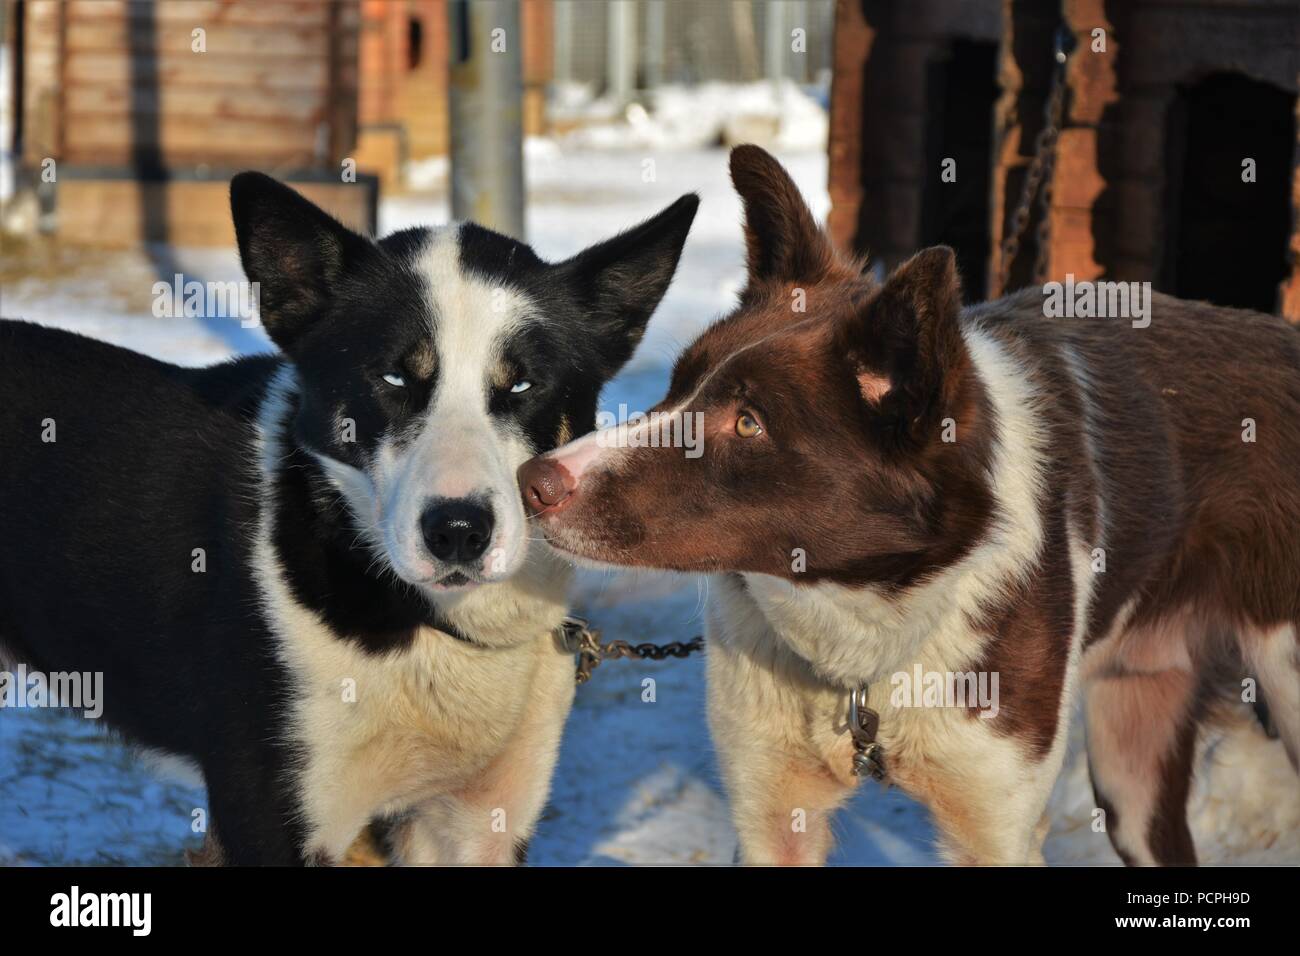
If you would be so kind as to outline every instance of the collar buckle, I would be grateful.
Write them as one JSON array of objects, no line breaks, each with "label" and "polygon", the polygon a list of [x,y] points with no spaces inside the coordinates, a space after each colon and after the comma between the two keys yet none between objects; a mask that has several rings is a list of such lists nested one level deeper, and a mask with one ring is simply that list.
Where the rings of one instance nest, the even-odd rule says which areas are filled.
[{"label": "collar buckle", "polygon": [[879,726],[879,715],[867,706],[867,687],[850,690],[849,713],[849,726],[854,748],[852,773],[856,776],[868,776],[878,781],[885,781],[887,774],[882,747],[876,739]]},{"label": "collar buckle", "polygon": [[583,618],[571,615],[564,618],[557,630],[567,652],[578,656],[575,678],[578,685],[588,682],[592,673],[602,660],[603,655],[598,636],[591,630],[587,621]]}]

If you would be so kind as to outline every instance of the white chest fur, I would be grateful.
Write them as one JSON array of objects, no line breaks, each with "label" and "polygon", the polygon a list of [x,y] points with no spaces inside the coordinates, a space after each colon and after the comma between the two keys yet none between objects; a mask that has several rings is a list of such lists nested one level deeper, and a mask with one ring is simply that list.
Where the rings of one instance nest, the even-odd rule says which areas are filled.
[{"label": "white chest fur", "polygon": [[295,679],[293,737],[302,754],[299,777],[310,846],[339,857],[370,817],[404,810],[437,796],[470,790],[523,724],[540,719],[562,725],[573,698],[573,660],[552,637],[565,609],[560,597],[547,600],[529,592],[524,581],[485,586],[471,606],[460,605],[457,624],[472,625],[476,606],[498,632],[515,635],[509,646],[477,646],[429,628],[418,631],[409,649],[375,656],[342,639],[290,595],[264,537],[257,543],[266,612],[276,636],[278,652]]},{"label": "white chest fur", "polygon": [[[262,500],[254,544],[254,575],[278,654],[292,676],[290,736],[302,759],[297,774],[310,853],[319,850],[334,858],[341,857],[358,832],[376,815],[401,811],[434,798],[474,789],[476,782],[521,734],[548,750],[552,762],[574,693],[573,657],[557,644],[553,634],[565,615],[570,569],[535,541],[520,571],[507,581],[484,585],[440,602],[439,610],[451,624],[475,639],[473,645],[431,628],[418,630],[409,648],[377,656],[342,638],[293,597],[273,544],[274,516],[270,499]],[[279,437],[292,384],[292,370],[286,365],[272,385],[260,419],[259,477],[264,487],[272,487],[281,455]],[[545,795],[550,772],[520,784]]]},{"label": "white chest fur", "polygon": [[919,595],[900,603],[867,589],[854,590],[830,583],[800,588],[775,578],[750,574],[746,579],[748,593],[773,631],[824,680],[846,689],[887,681],[892,673],[912,668],[917,661],[956,669],[978,656],[983,639],[971,630],[959,601],[941,599],[938,589],[931,595]]}]

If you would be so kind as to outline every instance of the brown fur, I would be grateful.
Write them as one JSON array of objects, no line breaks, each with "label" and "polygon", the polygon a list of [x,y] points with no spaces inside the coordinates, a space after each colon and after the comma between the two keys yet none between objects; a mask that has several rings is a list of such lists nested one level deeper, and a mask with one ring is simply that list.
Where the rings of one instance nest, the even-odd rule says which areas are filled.
[{"label": "brown fur", "polygon": [[[1273,316],[1153,296],[1149,328],[1118,318],[1047,319],[1042,289],[962,310],[953,254],[944,248],[922,251],[879,286],[831,248],[779,164],[752,146],[733,152],[732,176],[745,204],[749,281],[736,311],[704,332],[679,358],[662,409],[703,412],[706,424],[702,458],[663,448],[623,449],[577,477],[565,471],[566,449],[524,466],[520,483],[550,481],[548,497],[532,502],[540,523],[556,546],[596,560],[681,570],[760,573],[809,588],[826,582],[872,589],[899,599],[988,539],[999,498],[988,477],[997,423],[986,383],[975,376],[962,329],[993,337],[1040,397],[1032,417],[1044,450],[1037,514],[1044,538],[1034,564],[973,615],[974,630],[987,636],[976,668],[1001,677],[1000,713],[988,723],[997,734],[1021,742],[1030,759],[1044,760],[1064,731],[1058,725],[1072,660],[1076,599],[1090,592],[1082,636],[1091,735],[1110,742],[1111,753],[1093,755],[1098,801],[1127,826],[1108,829],[1125,861],[1195,862],[1185,811],[1196,732],[1206,697],[1243,677],[1242,650],[1264,633],[1300,620],[1300,332]],[[958,774],[931,767],[911,784],[956,831],[976,829],[962,803]],[[1078,571],[1071,550],[1104,549],[1105,572]],[[742,438],[734,426],[742,412],[760,421],[762,434]],[[1294,672],[1268,676],[1284,694],[1299,680]],[[1241,440],[1245,417],[1257,424],[1257,442]],[[807,569],[792,568],[792,550],[807,549]],[[956,427],[956,442],[941,441],[944,423]],[[805,295],[806,314],[790,308]]]}]

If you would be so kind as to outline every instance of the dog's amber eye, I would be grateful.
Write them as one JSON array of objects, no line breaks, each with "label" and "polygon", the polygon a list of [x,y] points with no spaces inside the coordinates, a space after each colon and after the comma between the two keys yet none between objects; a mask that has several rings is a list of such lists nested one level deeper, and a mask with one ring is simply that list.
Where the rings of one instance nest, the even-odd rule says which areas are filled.
[{"label": "dog's amber eye", "polygon": [[737,435],[744,438],[752,438],[762,433],[763,429],[760,423],[749,412],[743,412],[737,417],[735,428]]}]

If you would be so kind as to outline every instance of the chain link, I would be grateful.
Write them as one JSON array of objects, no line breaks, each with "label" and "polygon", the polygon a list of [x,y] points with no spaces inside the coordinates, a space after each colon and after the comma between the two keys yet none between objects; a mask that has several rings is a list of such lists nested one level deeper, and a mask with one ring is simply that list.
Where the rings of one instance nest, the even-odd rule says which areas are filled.
[{"label": "chain link", "polygon": [[[613,659],[629,659],[661,661],[671,657],[681,659],[704,649],[704,636],[696,636],[686,641],[675,641],[664,644],[646,642],[634,643],[618,639],[601,644],[600,632],[589,627],[584,619],[569,616],[560,626],[558,634],[566,649],[578,657],[575,678],[577,685],[585,684],[602,661]],[[851,773],[881,781],[888,779],[883,750],[876,739],[879,723],[878,713],[866,706],[867,694],[865,687],[851,691],[849,706],[849,722],[854,753]]]},{"label": "chain link", "polygon": [[1034,155],[1027,169],[1018,203],[1011,217],[1011,228],[1002,244],[1001,251],[997,295],[1006,295],[1011,270],[1030,219],[1030,211],[1036,196],[1039,200],[1040,217],[1036,234],[1036,256],[1034,268],[1034,282],[1045,283],[1049,264],[1051,177],[1055,160],[1055,149],[1060,133],[1066,90],[1066,66],[1074,45],[1074,36],[1063,23],[1057,30],[1051,86],[1044,108],[1044,126],[1036,138]]},{"label": "chain link", "polygon": [[593,671],[603,660],[616,659],[632,659],[661,661],[670,657],[682,659],[704,648],[704,637],[696,636],[686,641],[673,641],[663,645],[645,642],[635,644],[622,640],[615,640],[602,644],[600,640],[600,631],[591,629],[584,620],[571,616],[561,626],[561,634],[567,648],[578,655],[576,683],[580,685],[588,681]]},{"label": "chain link", "polygon": [[602,659],[644,659],[660,661],[668,657],[685,658],[691,653],[703,649],[704,640],[702,636],[697,636],[686,642],[676,641],[661,645],[646,643],[632,644],[622,640],[615,640],[601,646]]}]

